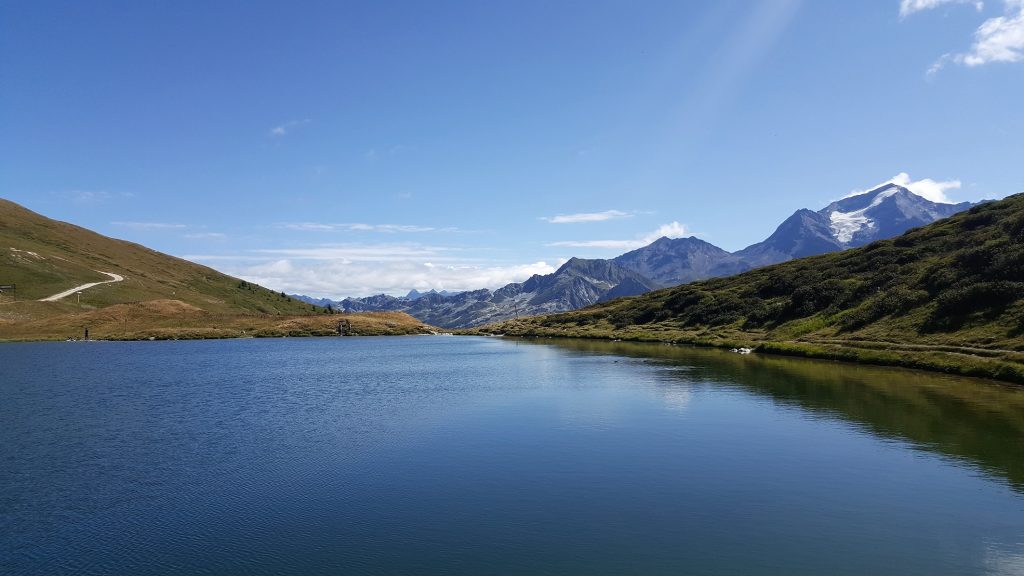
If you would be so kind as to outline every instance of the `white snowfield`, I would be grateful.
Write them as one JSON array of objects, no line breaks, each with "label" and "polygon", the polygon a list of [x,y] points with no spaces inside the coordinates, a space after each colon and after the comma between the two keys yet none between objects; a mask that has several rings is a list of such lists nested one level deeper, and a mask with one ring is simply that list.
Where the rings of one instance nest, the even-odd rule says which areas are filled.
[{"label": "white snowfield", "polygon": [[899,189],[895,186],[891,186],[876,195],[870,204],[864,208],[846,213],[834,211],[830,214],[831,228],[834,236],[839,242],[846,243],[850,241],[857,232],[866,227],[873,228],[876,224],[864,213],[880,204],[887,198],[896,194]]},{"label": "white snowfield", "polygon": [[47,302],[60,300],[77,292],[102,284],[122,281],[125,279],[120,275],[108,272],[96,271],[111,277],[111,280],[89,283],[81,285],[57,294],[41,299],[39,301]]}]

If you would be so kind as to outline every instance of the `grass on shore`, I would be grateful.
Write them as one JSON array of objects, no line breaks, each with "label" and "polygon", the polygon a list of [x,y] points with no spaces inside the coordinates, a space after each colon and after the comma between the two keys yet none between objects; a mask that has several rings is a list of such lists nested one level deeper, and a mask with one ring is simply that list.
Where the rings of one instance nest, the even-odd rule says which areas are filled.
[{"label": "grass on shore", "polygon": [[747,347],[761,353],[917,369],[1024,384],[1024,351],[986,348],[973,348],[948,345],[909,344],[889,341],[820,339],[776,340],[771,333],[763,331],[745,331],[736,326],[711,329],[682,329],[659,325],[641,325],[618,328],[611,326],[580,326],[544,325],[544,317],[535,317],[458,331],[459,334],[474,335],[496,334],[528,338],[565,338],[655,342],[729,349]]},{"label": "grass on shore", "polygon": [[[382,312],[347,314],[296,315],[238,314],[210,312],[177,300],[154,300],[140,303],[111,305],[97,310],[64,312],[32,319],[0,318],[0,340],[16,341],[37,340],[63,340],[69,338],[81,338],[88,327],[90,339],[121,340],[262,337],[338,336],[340,322],[345,336],[432,334],[436,330],[406,314],[398,312]],[[44,306],[51,303],[26,303],[26,309]]]}]

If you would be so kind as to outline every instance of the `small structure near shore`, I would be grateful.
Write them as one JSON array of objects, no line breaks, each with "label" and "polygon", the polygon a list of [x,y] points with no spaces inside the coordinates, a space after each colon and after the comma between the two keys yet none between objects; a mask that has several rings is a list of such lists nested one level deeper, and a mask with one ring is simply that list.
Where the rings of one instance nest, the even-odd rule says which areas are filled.
[{"label": "small structure near shore", "polygon": [[347,336],[352,334],[352,329],[350,321],[348,319],[344,319],[339,321],[337,327],[337,331],[339,336]]}]

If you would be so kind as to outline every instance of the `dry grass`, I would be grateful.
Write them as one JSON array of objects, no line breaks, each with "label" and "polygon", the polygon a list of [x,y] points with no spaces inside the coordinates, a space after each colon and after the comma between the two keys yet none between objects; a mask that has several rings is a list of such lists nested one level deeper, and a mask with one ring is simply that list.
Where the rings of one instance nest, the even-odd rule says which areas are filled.
[{"label": "dry grass", "polygon": [[[0,198],[0,284],[17,284],[17,296],[20,301],[33,301],[87,283],[110,279],[97,271],[116,273],[124,277],[124,281],[100,285],[86,290],[81,295],[81,306],[99,308],[117,304],[167,299],[179,300],[212,312],[296,315],[322,313],[322,309],[188,261],[155,251],[137,244],[107,237],[74,225],[50,219]],[[66,311],[59,308],[40,308],[31,311],[36,319],[42,315]],[[5,306],[9,296],[0,297],[0,308]],[[76,302],[75,296],[64,302]]]},{"label": "dry grass", "polygon": [[177,300],[164,299],[130,304],[118,304],[95,310],[53,314],[29,320],[0,318],[0,340],[59,340],[82,337],[87,328],[91,339],[137,340],[142,339],[181,339],[294,336],[333,336],[339,334],[339,323],[343,324],[344,335],[388,335],[429,334],[436,330],[401,312],[382,312],[349,314],[288,316],[261,314],[227,314],[207,311],[188,303]]}]

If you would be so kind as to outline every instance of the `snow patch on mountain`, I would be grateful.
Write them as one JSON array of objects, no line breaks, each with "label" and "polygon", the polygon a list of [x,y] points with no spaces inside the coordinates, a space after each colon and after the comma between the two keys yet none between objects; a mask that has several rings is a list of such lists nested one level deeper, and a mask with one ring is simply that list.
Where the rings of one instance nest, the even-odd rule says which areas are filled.
[{"label": "snow patch on mountain", "polygon": [[866,227],[871,227],[875,223],[866,216],[860,210],[855,212],[845,213],[835,211],[830,214],[831,228],[833,234],[837,240],[843,243],[849,243],[855,234]]},{"label": "snow patch on mountain", "polygon": [[832,211],[829,216],[831,223],[830,227],[834,236],[839,242],[846,243],[850,242],[855,234],[864,228],[872,228],[876,226],[875,222],[866,215],[867,211],[879,205],[886,199],[894,195],[901,189],[897,186],[893,185],[877,193],[868,206],[854,211],[848,212]]}]

